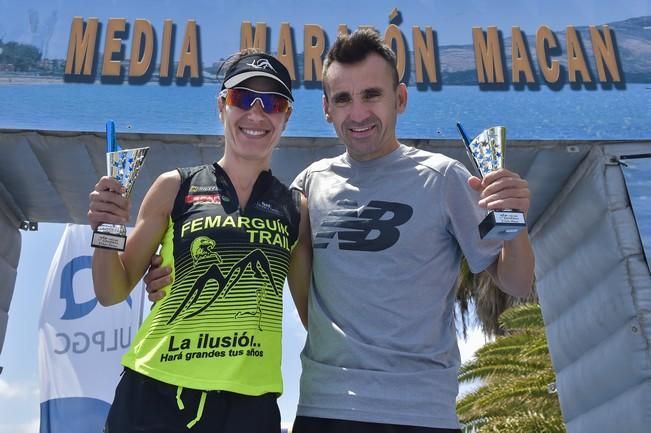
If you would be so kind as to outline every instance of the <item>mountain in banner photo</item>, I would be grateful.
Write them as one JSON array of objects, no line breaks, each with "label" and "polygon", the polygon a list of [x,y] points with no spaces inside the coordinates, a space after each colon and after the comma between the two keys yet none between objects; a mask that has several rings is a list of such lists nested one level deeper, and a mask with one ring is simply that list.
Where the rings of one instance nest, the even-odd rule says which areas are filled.
[{"label": "mountain in banner photo", "polygon": [[[613,31],[624,81],[630,83],[651,83],[651,16],[642,16],[606,24]],[[445,84],[477,85],[477,78],[473,44],[443,46],[439,48],[439,57],[441,65],[441,82]],[[595,76],[593,49],[588,26],[574,26],[581,40],[587,63],[594,80]],[[510,28],[499,28],[503,38],[503,53],[507,71],[511,71],[511,55],[512,41]],[[536,40],[535,31],[525,32],[527,46],[531,62],[534,66],[534,72],[540,80],[540,74],[537,69]],[[563,66],[567,66],[566,47],[566,30],[553,30],[562,52],[552,58],[558,60]],[[415,82],[415,76],[413,70],[409,82]],[[596,25],[599,30],[603,30],[603,25]]]}]

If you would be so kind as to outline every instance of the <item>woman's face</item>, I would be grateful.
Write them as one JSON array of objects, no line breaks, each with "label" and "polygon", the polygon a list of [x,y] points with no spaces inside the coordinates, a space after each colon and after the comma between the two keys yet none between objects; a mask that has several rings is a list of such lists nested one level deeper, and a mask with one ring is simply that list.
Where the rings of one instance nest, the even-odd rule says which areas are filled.
[{"label": "woman's face", "polygon": [[[259,99],[254,99],[251,105],[246,109],[227,104],[225,98],[221,96],[218,99],[219,116],[224,125],[226,151],[237,157],[248,160],[266,160],[269,164],[272,150],[278,143],[291,114],[291,107],[287,112],[273,113],[268,113],[263,110],[263,101]],[[244,88],[263,93],[277,91],[277,85],[273,79],[261,77],[255,77],[242,82],[237,88]]]}]

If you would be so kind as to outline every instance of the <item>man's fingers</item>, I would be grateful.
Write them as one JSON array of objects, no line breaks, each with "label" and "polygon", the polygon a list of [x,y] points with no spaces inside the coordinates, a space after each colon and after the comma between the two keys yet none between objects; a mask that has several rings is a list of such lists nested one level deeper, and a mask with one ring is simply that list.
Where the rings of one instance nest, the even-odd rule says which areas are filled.
[{"label": "man's fingers", "polygon": [[158,267],[162,265],[162,256],[161,256],[157,254],[153,255],[151,259],[150,264],[152,268]]},{"label": "man's fingers", "polygon": [[165,292],[162,290],[161,290],[151,293],[148,294],[148,299],[152,302],[156,302],[160,300],[165,296]]},{"label": "man's fingers", "polygon": [[523,179],[511,177],[502,177],[488,184],[485,184],[480,196],[481,199],[506,191],[512,192],[518,196],[529,193],[528,182]]}]

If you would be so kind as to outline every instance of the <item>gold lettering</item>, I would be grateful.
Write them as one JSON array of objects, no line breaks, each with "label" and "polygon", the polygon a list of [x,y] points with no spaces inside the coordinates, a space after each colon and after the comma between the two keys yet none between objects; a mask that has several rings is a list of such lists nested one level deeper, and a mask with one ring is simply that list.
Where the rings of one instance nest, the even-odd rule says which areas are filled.
[{"label": "gold lettering", "polygon": [[196,20],[187,20],[185,35],[183,41],[181,54],[176,73],[176,78],[181,78],[184,76],[186,68],[190,67],[190,74],[191,78],[199,78],[200,70],[199,70],[198,35]]},{"label": "gold lettering", "polygon": [[303,81],[321,81],[322,77],[322,56],[325,50],[325,35],[323,29],[317,25],[308,24],[304,26],[304,62]]},{"label": "gold lettering", "polygon": [[585,60],[585,56],[580,44],[579,37],[573,26],[568,26],[566,31],[567,55],[567,64],[569,79],[572,83],[577,82],[577,73],[580,73],[582,81],[586,83],[590,83],[591,79],[587,65]]},{"label": "gold lettering", "polygon": [[502,55],[499,41],[497,27],[491,26],[487,29],[486,38],[481,27],[473,27],[472,31],[478,83],[482,84],[487,83],[504,83],[504,69],[502,63]]},{"label": "gold lettering", "polygon": [[518,26],[512,26],[512,83],[519,83],[521,73],[524,73],[527,83],[534,83],[535,81],[531,64],[527,50],[527,45],[523,37],[522,32]]},{"label": "gold lettering", "polygon": [[141,77],[145,75],[151,64],[153,54],[154,38],[153,28],[149,20],[141,19],[136,19],[134,27],[129,70],[129,77]]},{"label": "gold lettering", "polygon": [[338,29],[337,31],[338,35],[346,35],[350,32],[349,31],[347,24],[340,24],[338,25]]},{"label": "gold lettering", "polygon": [[267,31],[267,25],[263,22],[257,22],[255,28],[255,33],[254,33],[251,22],[245,21],[241,23],[240,38],[240,49],[251,48],[257,48],[266,52],[267,43],[266,39]]},{"label": "gold lettering", "polygon": [[606,68],[608,70],[613,82],[621,82],[614,44],[612,38],[612,33],[608,26],[604,24],[603,29],[603,35],[596,26],[589,26],[592,43],[592,47],[594,54],[599,80],[602,82],[607,82]]},{"label": "gold lettering", "polygon": [[416,83],[424,83],[423,66],[424,65],[430,83],[438,83],[435,48],[432,28],[429,26],[425,27],[425,33],[426,41],[423,37],[422,32],[418,26],[412,26],[412,34],[414,50],[414,61],[416,69]]},{"label": "gold lettering", "polygon": [[167,18],[164,22],[161,53],[160,68],[159,74],[161,78],[166,78],[169,76],[170,68],[171,38],[172,40],[173,21]]},{"label": "gold lettering", "polygon": [[85,25],[82,17],[77,16],[73,18],[70,34],[65,67],[65,74],[85,75],[89,77],[92,73],[92,69],[94,57],[98,26],[98,18],[89,18]]},{"label": "gold lettering", "polygon": [[126,18],[113,18],[108,21],[106,36],[104,51],[104,55],[102,71],[102,76],[112,76],[116,77],[120,76],[121,68],[121,59],[113,60],[113,54],[120,54],[122,50],[122,39],[114,37],[116,32],[125,32],[126,28]]},{"label": "gold lettering", "polygon": [[546,26],[541,26],[538,30],[536,36],[536,55],[539,66],[545,80],[546,81],[553,84],[558,82],[560,77],[560,62],[555,59],[551,61],[551,66],[548,62],[547,54],[549,50],[558,47],[554,33]]},{"label": "gold lettering", "polygon": [[296,73],[294,63],[294,51],[291,33],[291,28],[288,22],[283,22],[280,27],[278,44],[277,55],[278,60],[286,67],[290,75],[292,81],[296,80]]},{"label": "gold lettering", "polygon": [[398,26],[391,24],[387,28],[384,35],[384,42],[395,51],[397,62],[397,66],[399,81],[403,80],[405,74],[406,62],[406,50],[404,38]]}]

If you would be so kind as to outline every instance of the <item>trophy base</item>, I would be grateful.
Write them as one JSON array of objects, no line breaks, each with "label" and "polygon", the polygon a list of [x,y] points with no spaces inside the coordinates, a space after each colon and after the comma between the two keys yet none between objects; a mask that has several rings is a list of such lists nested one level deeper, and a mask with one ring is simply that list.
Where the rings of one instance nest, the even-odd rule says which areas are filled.
[{"label": "trophy base", "polygon": [[479,226],[480,238],[488,240],[510,240],[517,236],[522,229],[526,227],[525,217],[523,212],[514,210],[503,210],[499,211],[490,211]]},{"label": "trophy base", "polygon": [[115,225],[101,224],[93,233],[91,241],[91,246],[97,248],[109,249],[110,250],[124,251],[126,243],[126,230],[123,226]]}]

